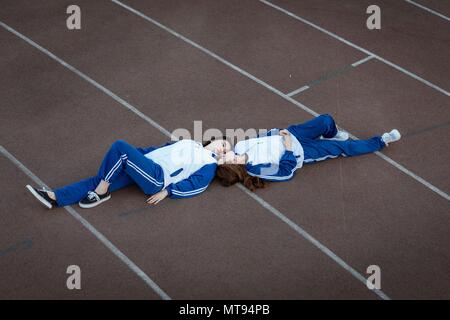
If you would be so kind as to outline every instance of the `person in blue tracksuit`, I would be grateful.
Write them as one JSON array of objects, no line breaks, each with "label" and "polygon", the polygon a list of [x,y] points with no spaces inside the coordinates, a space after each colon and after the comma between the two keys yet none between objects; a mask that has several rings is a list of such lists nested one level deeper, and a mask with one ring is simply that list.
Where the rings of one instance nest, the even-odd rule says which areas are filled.
[{"label": "person in blue tracksuit", "polygon": [[246,187],[252,190],[266,186],[265,181],[286,181],[292,179],[296,170],[300,168],[305,164],[343,156],[355,156],[374,152],[380,150],[390,143],[399,140],[401,136],[398,130],[394,129],[388,133],[365,140],[349,140],[349,134],[343,131],[339,131],[333,118],[329,114],[324,114],[302,124],[291,125],[286,129],[273,129],[255,138],[239,141],[235,146],[234,150],[227,153],[219,161],[219,166],[216,173],[218,179],[222,185],[229,186],[238,182],[243,182]]},{"label": "person in blue tracksuit", "polygon": [[25,187],[44,205],[50,209],[54,207],[70,205],[78,202],[81,208],[92,208],[111,198],[111,192],[118,190],[136,183],[146,195],[153,195],[146,201],[150,204],[157,204],[166,197],[175,198],[187,198],[195,196],[205,191],[211,181],[214,177],[217,166],[217,158],[231,149],[229,142],[221,138],[204,145],[192,140],[186,139],[175,142],[170,142],[160,147],[137,148],[122,140],[115,141],[106,154],[102,162],[97,175],[52,191],[45,189],[38,189],[29,185]]}]

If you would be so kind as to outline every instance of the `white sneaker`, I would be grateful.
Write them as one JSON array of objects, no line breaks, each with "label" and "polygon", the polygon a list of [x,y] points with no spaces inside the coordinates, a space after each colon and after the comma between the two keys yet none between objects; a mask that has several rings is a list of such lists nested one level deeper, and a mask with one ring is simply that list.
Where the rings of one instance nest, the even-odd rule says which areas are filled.
[{"label": "white sneaker", "polygon": [[349,139],[349,135],[348,132],[342,131],[338,131],[336,135],[334,137],[330,138],[324,138],[322,135],[320,139],[325,140],[332,140],[341,141],[345,141]]},{"label": "white sneaker", "polygon": [[389,143],[395,142],[401,139],[401,135],[399,131],[397,129],[393,129],[388,133],[384,133],[381,138],[386,145],[387,147]]}]

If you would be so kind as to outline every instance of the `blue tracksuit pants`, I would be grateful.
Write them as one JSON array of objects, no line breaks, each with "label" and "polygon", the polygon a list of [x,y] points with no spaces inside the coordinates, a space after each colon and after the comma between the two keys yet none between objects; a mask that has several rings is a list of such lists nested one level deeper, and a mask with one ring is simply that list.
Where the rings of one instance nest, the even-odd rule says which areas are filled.
[{"label": "blue tracksuit pants", "polygon": [[145,194],[154,194],[163,189],[164,183],[164,175],[161,167],[149,159],[145,157],[143,153],[133,146],[122,140],[115,141],[106,154],[96,175],[58,189],[53,190],[55,193],[58,205],[63,206],[77,203],[85,197],[89,191],[94,191],[102,179],[110,183],[108,191],[112,192],[130,185],[136,184],[142,189]]},{"label": "blue tracksuit pants", "polygon": [[303,147],[304,153],[304,163],[307,163],[324,160],[330,158],[335,158],[339,156],[355,156],[374,152],[382,149],[385,145],[380,136],[376,136],[370,139],[364,140],[350,140],[344,141],[326,140],[316,139],[322,136],[325,138],[331,138],[335,136],[337,132],[337,128],[334,120],[329,114],[324,114],[304,123],[288,127],[287,130],[297,138]]}]

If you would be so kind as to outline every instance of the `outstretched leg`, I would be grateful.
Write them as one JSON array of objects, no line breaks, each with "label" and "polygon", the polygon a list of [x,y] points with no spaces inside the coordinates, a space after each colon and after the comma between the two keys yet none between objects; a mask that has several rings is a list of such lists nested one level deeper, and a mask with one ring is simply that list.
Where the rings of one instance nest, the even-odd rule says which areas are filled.
[{"label": "outstretched leg", "polygon": [[290,132],[299,140],[303,138],[308,139],[315,139],[321,136],[325,138],[332,138],[337,134],[338,130],[335,123],[334,119],[328,114],[323,114],[313,119],[301,124],[288,126],[287,130]]},{"label": "outstretched leg", "polygon": [[[75,183],[53,190],[55,195],[58,206],[63,206],[75,204],[77,203],[85,197],[89,191],[95,190],[99,184],[102,179],[98,176],[93,176]],[[109,191],[111,192],[127,187],[136,183],[123,171],[109,186]]]},{"label": "outstretched leg", "polygon": [[135,183],[143,190],[145,194],[154,194],[160,191],[164,185],[164,176],[161,167],[146,157],[138,150],[133,146],[122,140],[115,141],[106,154],[103,160],[97,175],[72,184],[59,189],[53,190],[56,196],[56,200],[59,206],[74,204],[86,197],[87,193],[96,189],[99,185],[101,181],[107,182],[109,185],[108,190],[111,192],[125,187]]},{"label": "outstretched leg", "polygon": [[304,163],[308,163],[325,160],[331,158],[335,158],[341,156],[356,156],[381,150],[386,145],[380,136],[376,136],[366,140],[349,140],[345,141],[323,140],[317,140],[305,139],[300,141],[304,151]]}]

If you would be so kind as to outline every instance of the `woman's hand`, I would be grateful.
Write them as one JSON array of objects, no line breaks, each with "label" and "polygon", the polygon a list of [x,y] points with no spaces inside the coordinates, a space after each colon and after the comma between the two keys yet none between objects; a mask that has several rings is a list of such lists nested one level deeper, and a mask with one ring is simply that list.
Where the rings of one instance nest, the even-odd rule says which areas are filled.
[{"label": "woman's hand", "polygon": [[292,140],[291,135],[288,130],[284,129],[282,130],[280,130],[279,134],[284,138],[283,141],[285,147],[287,151],[292,151]]},{"label": "woman's hand", "polygon": [[155,205],[168,196],[168,193],[166,189],[163,190],[153,195],[149,198],[147,199],[147,203]]}]

